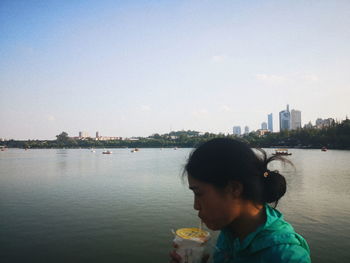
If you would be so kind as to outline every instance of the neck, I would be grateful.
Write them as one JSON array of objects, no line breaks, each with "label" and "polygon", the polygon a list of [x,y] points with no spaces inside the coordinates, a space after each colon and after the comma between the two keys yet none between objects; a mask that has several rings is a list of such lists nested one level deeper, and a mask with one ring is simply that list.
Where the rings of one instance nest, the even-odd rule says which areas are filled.
[{"label": "neck", "polygon": [[255,205],[250,202],[247,202],[242,205],[241,215],[230,224],[229,229],[233,232],[234,236],[238,237],[241,242],[246,236],[253,232],[261,225],[266,222],[266,214],[263,205]]}]

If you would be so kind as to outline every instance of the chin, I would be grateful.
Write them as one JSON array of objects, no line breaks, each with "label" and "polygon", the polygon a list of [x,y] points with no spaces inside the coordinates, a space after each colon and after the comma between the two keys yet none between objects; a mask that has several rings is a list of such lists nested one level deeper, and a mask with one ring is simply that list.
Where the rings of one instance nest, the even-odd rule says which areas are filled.
[{"label": "chin", "polygon": [[208,229],[215,231],[222,229],[218,227],[219,226],[213,225],[209,223],[204,222]]}]

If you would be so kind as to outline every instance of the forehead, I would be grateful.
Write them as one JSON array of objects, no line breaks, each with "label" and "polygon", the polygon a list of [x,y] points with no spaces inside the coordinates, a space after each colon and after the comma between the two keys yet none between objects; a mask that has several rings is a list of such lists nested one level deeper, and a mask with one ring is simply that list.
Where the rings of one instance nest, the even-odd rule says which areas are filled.
[{"label": "forehead", "polygon": [[213,195],[223,195],[228,194],[228,189],[227,187],[223,189],[218,188],[213,185],[212,184],[201,181],[198,180],[190,176],[188,176],[189,189],[193,190],[194,191],[199,190],[207,193]]},{"label": "forehead", "polygon": [[214,188],[211,184],[200,181],[190,176],[188,176],[188,179],[189,187],[191,190],[202,189],[202,190],[205,189],[209,189]]}]

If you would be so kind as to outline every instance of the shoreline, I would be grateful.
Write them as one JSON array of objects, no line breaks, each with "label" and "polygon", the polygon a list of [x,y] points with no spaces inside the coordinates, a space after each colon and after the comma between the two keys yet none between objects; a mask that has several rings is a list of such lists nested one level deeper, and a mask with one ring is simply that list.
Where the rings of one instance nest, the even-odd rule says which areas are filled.
[{"label": "shoreline", "polygon": [[[6,149],[20,149],[25,150],[46,149],[82,149],[86,150],[99,149],[131,149],[131,150],[136,148],[141,149],[175,149],[173,150],[180,149],[192,149],[196,147],[192,146],[168,146],[160,147],[156,146],[144,147],[146,146],[126,147],[106,146],[104,147],[31,147],[27,148],[19,147],[6,147],[5,146],[4,151],[6,151]],[[273,145],[275,146],[261,147],[253,147],[251,148],[272,149],[280,149],[278,148],[287,149],[293,149],[312,150],[320,150],[323,148],[321,147],[313,147],[303,146],[299,147],[291,146],[279,146]],[[343,148],[327,147],[327,150],[350,150],[350,148]]]}]

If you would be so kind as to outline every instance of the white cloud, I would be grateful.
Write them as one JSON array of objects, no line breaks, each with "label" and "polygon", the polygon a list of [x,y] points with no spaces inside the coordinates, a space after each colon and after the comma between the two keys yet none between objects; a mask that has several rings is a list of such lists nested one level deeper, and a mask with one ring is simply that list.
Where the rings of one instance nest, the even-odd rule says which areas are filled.
[{"label": "white cloud", "polygon": [[49,115],[47,118],[48,121],[55,121],[56,120],[54,116],[53,115]]},{"label": "white cloud", "polygon": [[316,82],[319,81],[319,77],[317,75],[313,74],[297,73],[293,73],[295,74],[284,75],[264,74],[256,74],[256,79],[270,84],[279,84],[283,82],[284,83],[286,82],[299,83],[299,84],[308,82],[308,83],[312,82]]},{"label": "white cloud", "polygon": [[281,75],[267,74],[256,74],[256,79],[257,79],[261,81],[272,83],[278,83],[286,81],[287,79],[286,77]]},{"label": "white cloud", "polygon": [[232,110],[229,106],[225,105],[223,105],[220,107],[220,111],[225,112],[232,112]]},{"label": "white cloud", "polygon": [[140,110],[143,112],[147,112],[151,111],[151,107],[148,105],[141,105]]},{"label": "white cloud", "polygon": [[204,116],[208,114],[208,111],[205,109],[202,109],[192,112],[192,115],[196,117]]},{"label": "white cloud", "polygon": [[302,79],[309,82],[315,82],[319,81],[319,79],[317,75],[311,74],[306,74],[304,75],[303,75]]},{"label": "white cloud", "polygon": [[215,55],[213,56],[212,57],[212,61],[217,63],[224,62],[222,61],[226,60],[226,56],[220,55]]}]

